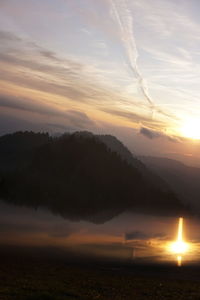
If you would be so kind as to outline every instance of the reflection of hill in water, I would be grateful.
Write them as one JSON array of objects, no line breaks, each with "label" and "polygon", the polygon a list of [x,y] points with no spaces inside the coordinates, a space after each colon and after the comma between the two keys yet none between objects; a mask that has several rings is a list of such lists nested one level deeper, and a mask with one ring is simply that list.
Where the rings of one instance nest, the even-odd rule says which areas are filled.
[{"label": "reflection of hill in water", "polygon": [[[57,138],[48,137],[48,134],[38,134],[27,132],[4,136],[0,138],[0,155],[2,163],[1,172],[1,186],[0,191],[1,195],[6,201],[21,205],[31,206],[36,208],[40,206],[47,207],[53,212],[71,220],[88,220],[98,223],[106,221],[127,210],[131,211],[162,215],[179,215],[185,208],[176,197],[164,184],[158,186],[150,180],[150,176],[144,176],[144,173],[148,174],[147,169],[138,160],[134,159],[125,147],[113,137],[105,136],[101,137],[86,133],[67,134]],[[113,150],[113,144],[120,145],[121,148],[119,152],[124,148],[125,158]],[[100,140],[107,140],[106,144]]]}]

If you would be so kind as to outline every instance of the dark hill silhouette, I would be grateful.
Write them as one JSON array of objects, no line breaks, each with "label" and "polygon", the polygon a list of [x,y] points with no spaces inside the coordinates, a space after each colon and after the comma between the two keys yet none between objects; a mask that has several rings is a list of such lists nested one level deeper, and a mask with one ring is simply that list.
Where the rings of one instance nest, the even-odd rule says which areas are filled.
[{"label": "dark hill silhouette", "polygon": [[8,134],[0,137],[0,172],[3,171],[14,170],[17,168],[22,168],[23,166],[28,164],[31,155],[35,149],[46,143],[51,139],[48,133],[37,133],[31,132],[25,131],[27,132],[17,132],[12,134]]},{"label": "dark hill silhouette", "polygon": [[[8,168],[5,173],[6,162],[1,170],[0,196],[6,201],[21,205],[31,206],[36,208],[40,206],[48,208],[54,213],[61,215],[72,220],[87,220],[98,223],[106,221],[123,212],[130,211],[159,215],[180,215],[185,211],[185,207],[172,192],[163,190],[150,185],[144,178],[139,169],[135,167],[129,162],[121,157],[117,152],[113,151],[96,136],[90,133],[83,133],[66,134],[58,138],[51,138],[46,134],[26,133],[18,133],[0,138],[0,145],[4,143],[4,149],[9,148],[10,154],[15,157],[15,167],[11,168],[9,163]],[[2,160],[7,158],[7,154],[0,150]],[[12,148],[12,136],[15,147]]]},{"label": "dark hill silhouette", "polygon": [[134,167],[137,168],[140,173],[143,177],[143,178],[147,185],[151,186],[150,187],[154,186],[154,187],[166,192],[170,191],[170,187],[168,185],[161,177],[157,176],[155,172],[153,172],[140,160],[127,149],[124,144],[115,137],[110,135],[97,135],[96,137],[100,139],[103,143],[105,143],[110,150],[115,152],[117,153],[130,164]]},{"label": "dark hill silhouette", "polygon": [[170,192],[170,188],[166,182],[160,177],[153,172],[148,168],[146,166],[143,162],[139,160],[136,156],[132,154],[126,146],[114,136],[110,135],[95,135],[90,132],[86,131],[80,131],[82,132],[77,132],[74,134],[79,136],[86,137],[94,137],[98,140],[102,141],[112,152],[115,152],[119,154],[123,160],[124,160],[130,164],[135,168],[137,168],[141,175],[142,175],[144,182],[145,180],[145,185],[147,185],[150,187],[154,187],[159,189],[165,192]]}]

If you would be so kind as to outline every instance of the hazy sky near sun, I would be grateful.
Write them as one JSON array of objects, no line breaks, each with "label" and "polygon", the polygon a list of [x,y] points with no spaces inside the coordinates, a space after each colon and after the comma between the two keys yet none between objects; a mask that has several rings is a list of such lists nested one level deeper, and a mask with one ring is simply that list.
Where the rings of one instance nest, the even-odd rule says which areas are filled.
[{"label": "hazy sky near sun", "polygon": [[[153,148],[170,153],[181,153],[182,156],[191,157],[194,146],[185,141],[177,141],[177,136],[182,136],[181,127],[195,119],[197,127],[200,123],[200,87],[199,83],[200,73],[200,21],[199,16],[200,4],[198,0],[98,0],[42,0],[2,0],[0,4],[0,118],[1,134],[21,129],[46,130],[53,132],[62,132],[66,130],[87,130],[113,133],[128,141],[130,136],[130,129],[132,129],[135,149],[149,148],[149,154]],[[197,143],[194,150],[197,151]]]}]

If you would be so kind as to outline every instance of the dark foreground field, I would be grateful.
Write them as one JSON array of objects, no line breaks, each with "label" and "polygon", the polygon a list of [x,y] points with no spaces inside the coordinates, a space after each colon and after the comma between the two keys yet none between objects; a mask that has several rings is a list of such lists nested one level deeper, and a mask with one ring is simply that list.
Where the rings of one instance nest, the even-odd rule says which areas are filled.
[{"label": "dark foreground field", "polygon": [[189,267],[177,268],[168,266],[137,265],[125,263],[103,262],[75,257],[65,256],[64,252],[57,252],[54,250],[5,247],[0,247],[0,300],[43,300],[96,299],[104,300],[119,299],[185,299],[200,299],[200,268],[196,267]]}]

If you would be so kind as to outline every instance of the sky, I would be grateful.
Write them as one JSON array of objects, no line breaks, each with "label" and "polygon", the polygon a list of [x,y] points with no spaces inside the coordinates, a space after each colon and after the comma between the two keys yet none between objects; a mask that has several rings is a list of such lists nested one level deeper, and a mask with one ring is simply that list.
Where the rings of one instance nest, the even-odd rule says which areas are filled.
[{"label": "sky", "polygon": [[200,59],[200,24],[198,12],[200,4],[198,0],[103,0],[99,1],[89,0],[42,0],[1,0],[0,5],[0,134],[21,130],[48,131],[53,134],[77,130],[87,130],[97,133],[109,133],[117,136],[135,153],[145,155],[165,156],[183,161],[188,164],[200,165],[199,147],[200,107],[199,93]]},{"label": "sky", "polygon": [[[86,130],[101,134],[114,134],[136,155],[162,156],[179,160],[187,164],[200,167],[200,98],[200,20],[199,16],[200,0],[55,0],[0,0],[0,135],[20,130],[47,131],[54,134],[78,130]],[[171,240],[175,237],[176,220],[169,218],[156,218],[137,215],[122,215],[105,224],[97,225],[85,222],[73,223],[43,211],[35,212],[28,209],[14,208],[0,203],[0,220],[1,243],[17,243],[26,244],[72,246],[78,243],[83,252],[111,255],[132,255],[147,256],[155,255],[165,257],[166,248],[162,248],[166,241]],[[190,240],[199,247],[199,221],[191,220]]]}]

